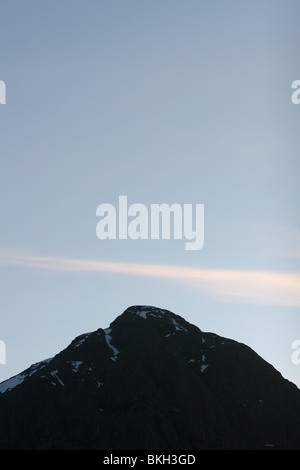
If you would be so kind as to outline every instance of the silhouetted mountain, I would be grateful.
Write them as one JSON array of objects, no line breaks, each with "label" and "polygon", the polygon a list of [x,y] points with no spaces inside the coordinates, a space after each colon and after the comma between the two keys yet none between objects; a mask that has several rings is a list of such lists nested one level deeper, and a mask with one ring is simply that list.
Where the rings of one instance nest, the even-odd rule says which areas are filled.
[{"label": "silhouetted mountain", "polygon": [[52,358],[35,364],[20,374],[0,384],[0,449],[59,449],[156,450],[237,449],[300,449],[300,390],[246,345],[209,333],[205,333],[179,316],[165,310],[148,306],[132,306],[114,320],[108,328],[79,336],[65,349]]}]

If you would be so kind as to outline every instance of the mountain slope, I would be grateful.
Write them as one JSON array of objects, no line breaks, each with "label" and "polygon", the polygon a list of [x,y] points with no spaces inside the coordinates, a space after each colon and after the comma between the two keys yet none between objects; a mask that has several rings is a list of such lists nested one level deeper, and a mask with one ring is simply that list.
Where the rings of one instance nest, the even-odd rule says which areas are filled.
[{"label": "mountain slope", "polygon": [[236,449],[300,449],[300,390],[291,383],[247,346],[211,333],[205,333],[171,312],[148,306],[134,306],[129,308],[106,328],[79,336],[68,347],[52,358],[35,364],[20,374],[0,384],[0,449],[135,449],[157,450]]}]

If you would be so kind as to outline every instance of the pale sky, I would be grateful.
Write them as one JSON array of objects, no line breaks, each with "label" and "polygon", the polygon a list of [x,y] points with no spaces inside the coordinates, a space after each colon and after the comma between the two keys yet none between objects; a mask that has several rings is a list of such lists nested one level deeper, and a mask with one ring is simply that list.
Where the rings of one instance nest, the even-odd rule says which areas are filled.
[{"label": "pale sky", "polygon": [[[0,79],[6,84],[6,105],[0,105],[0,204],[1,216],[0,261],[1,290],[0,303],[0,340],[6,344],[6,364],[0,364],[0,382],[34,363],[52,356],[68,345],[75,336],[107,325],[130,305],[143,304],[169,309],[205,331],[211,331],[247,344],[300,388],[300,366],[292,362],[292,343],[300,338],[300,287],[299,138],[300,106],[291,103],[292,82],[299,79],[300,5],[299,1],[213,1],[191,0],[33,1],[0,1]],[[96,208],[103,203],[117,205],[120,195],[126,195],[130,204],[204,204],[205,238],[203,250],[195,251],[184,250],[184,240],[100,240],[96,235]]]}]

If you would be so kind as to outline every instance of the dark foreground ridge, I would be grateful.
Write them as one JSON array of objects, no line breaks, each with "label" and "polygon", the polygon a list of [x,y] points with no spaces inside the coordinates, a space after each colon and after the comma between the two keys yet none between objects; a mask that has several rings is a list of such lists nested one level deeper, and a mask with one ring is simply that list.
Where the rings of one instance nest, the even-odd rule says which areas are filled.
[{"label": "dark foreground ridge", "polygon": [[52,358],[35,364],[20,374],[0,384],[0,449],[68,449],[137,450],[266,449],[300,449],[300,390],[247,346],[211,333],[202,332],[179,316],[165,310],[149,306],[132,306],[114,320],[108,328],[79,336],[65,349]]}]

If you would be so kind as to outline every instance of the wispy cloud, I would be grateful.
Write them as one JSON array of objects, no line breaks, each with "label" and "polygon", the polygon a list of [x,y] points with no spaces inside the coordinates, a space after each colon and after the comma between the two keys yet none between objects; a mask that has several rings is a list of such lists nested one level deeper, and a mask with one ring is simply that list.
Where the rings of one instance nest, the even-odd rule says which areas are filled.
[{"label": "wispy cloud", "polygon": [[179,266],[161,265],[153,265],[133,263],[114,262],[46,256],[38,256],[23,254],[0,252],[0,265],[25,267],[56,271],[93,273],[102,272],[108,272],[126,275],[141,276],[164,279],[168,281],[176,281],[193,287],[221,301],[230,302],[287,306],[300,306],[300,274],[268,271],[216,269],[203,268],[203,269]]}]

